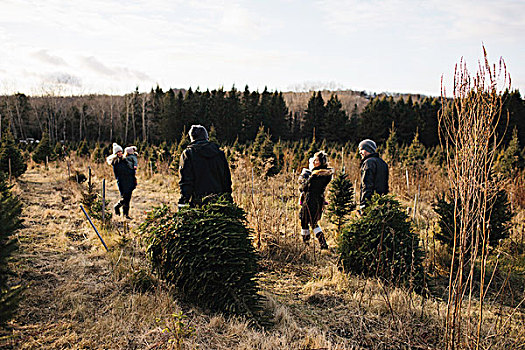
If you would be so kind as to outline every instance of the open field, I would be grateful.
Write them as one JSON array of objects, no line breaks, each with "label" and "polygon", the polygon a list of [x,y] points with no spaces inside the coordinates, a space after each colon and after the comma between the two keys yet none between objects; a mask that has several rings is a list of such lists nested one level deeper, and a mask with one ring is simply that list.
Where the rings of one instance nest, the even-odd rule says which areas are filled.
[{"label": "open field", "polygon": [[[322,224],[328,235],[329,251],[320,251],[316,241],[304,246],[299,236],[296,174],[286,168],[274,178],[263,178],[253,174],[248,159],[240,157],[233,163],[234,200],[247,211],[249,224],[254,229],[254,243],[262,257],[259,281],[261,292],[266,298],[266,311],[274,321],[271,327],[264,329],[253,326],[248,320],[209,313],[179,301],[173,289],[151,273],[141,238],[135,232],[149,210],[161,204],[175,205],[178,198],[177,177],[161,166],[152,175],[143,162],[139,168],[138,185],[131,202],[131,222],[116,216],[107,228],[95,222],[110,249],[106,252],[79,207],[87,185],[68,181],[67,162],[52,162],[48,168],[32,164],[26,173],[17,180],[14,189],[24,203],[24,228],[17,233],[20,248],[12,264],[17,281],[26,287],[16,318],[1,332],[0,347],[8,349],[355,349],[442,349],[447,305],[447,256],[433,239],[435,216],[431,208],[435,195],[447,187],[442,172],[428,163],[426,173],[416,177],[400,168],[391,169],[391,190],[402,203],[410,208],[426,254],[425,267],[432,279],[429,283],[431,295],[424,297],[407,290],[391,287],[376,280],[345,274],[338,270],[334,227],[324,217]],[[524,210],[516,207],[512,236],[506,244],[494,252],[489,263],[494,281],[487,298],[482,343],[483,348],[516,349],[525,348],[525,315],[522,302],[524,297],[523,273],[525,269],[523,254]],[[106,194],[112,205],[116,202],[118,193],[110,166],[72,157],[70,168],[87,174],[88,165],[92,168],[95,191],[101,191],[102,179],[106,179]],[[359,161],[351,156],[345,158],[345,166],[352,181],[358,183]],[[341,169],[341,159],[338,155],[330,163],[337,169]],[[470,315],[475,325],[476,314],[474,306]]]}]

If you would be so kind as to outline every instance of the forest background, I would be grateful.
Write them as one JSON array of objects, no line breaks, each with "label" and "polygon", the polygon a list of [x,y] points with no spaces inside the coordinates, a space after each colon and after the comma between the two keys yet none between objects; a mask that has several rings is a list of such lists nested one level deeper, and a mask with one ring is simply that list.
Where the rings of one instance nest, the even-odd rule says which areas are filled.
[{"label": "forest background", "polygon": [[[402,144],[411,143],[417,133],[421,144],[428,148],[439,145],[438,124],[438,112],[441,107],[441,99],[418,95],[383,94],[349,91],[321,91],[308,93],[269,91],[252,91],[246,86],[243,92],[233,87],[228,92],[222,89],[201,91],[197,89],[171,89],[165,92],[158,87],[146,93],[136,91],[122,96],[100,95],[74,96],[40,96],[30,97],[20,93],[0,97],[0,127],[5,128],[9,125],[15,139],[24,140],[31,138],[37,140],[47,133],[52,144],[86,141],[92,144],[96,142],[106,143],[115,141],[124,144],[136,143],[171,144],[179,142],[185,128],[193,124],[200,124],[210,129],[220,143],[232,144],[236,142],[243,143],[254,140],[260,126],[264,127],[273,141],[315,140],[343,144],[355,144],[365,138],[371,138],[379,144],[385,142],[392,127],[396,130],[398,141]],[[509,121],[499,123],[498,130],[506,146],[516,128],[520,146],[525,144],[525,104],[518,90],[505,92],[502,114]]]}]

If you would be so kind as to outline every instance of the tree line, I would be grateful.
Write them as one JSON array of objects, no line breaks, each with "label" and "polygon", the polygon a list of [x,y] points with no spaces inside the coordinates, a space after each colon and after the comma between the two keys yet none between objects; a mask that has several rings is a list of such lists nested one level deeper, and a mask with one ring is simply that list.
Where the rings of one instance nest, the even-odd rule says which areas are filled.
[{"label": "tree line", "polygon": [[[438,122],[438,113],[442,106],[440,98],[423,97],[419,96],[398,97],[384,95],[369,97],[369,103],[360,112],[356,104],[351,110],[345,109],[336,93],[323,96],[321,92],[313,92],[304,109],[290,110],[281,91],[252,91],[246,86],[243,92],[232,87],[228,92],[221,88],[215,90],[171,89],[164,91],[158,87],[146,93],[141,93],[137,90],[122,96],[100,95],[70,96],[49,96],[31,97],[21,93],[0,96],[0,129],[9,127],[15,139],[41,138],[44,133],[48,134],[51,142],[121,142],[125,144],[133,142],[143,142],[156,144],[180,142],[181,136],[190,125],[199,124],[215,129],[217,140],[222,143],[249,142],[254,140],[261,125],[274,141],[316,140],[338,143],[356,143],[365,138],[370,138],[381,144],[386,141],[393,127],[401,144],[409,144],[418,133],[420,142],[426,147],[439,145]],[[517,129],[520,146],[525,144],[525,104],[519,90],[505,92],[502,118],[499,128],[501,134],[506,132],[505,145],[510,141],[512,130]]]}]

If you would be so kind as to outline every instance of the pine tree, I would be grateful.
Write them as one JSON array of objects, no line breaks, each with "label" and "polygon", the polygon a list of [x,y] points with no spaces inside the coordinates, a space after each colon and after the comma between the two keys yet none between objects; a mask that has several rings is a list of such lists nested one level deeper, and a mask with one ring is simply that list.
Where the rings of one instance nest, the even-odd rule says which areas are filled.
[{"label": "pine tree", "polygon": [[173,89],[169,89],[165,94],[162,103],[162,113],[160,118],[161,130],[163,137],[168,140],[177,140],[182,128],[180,128],[181,114],[179,103],[183,100],[179,96],[180,101],[176,99],[175,94]]},{"label": "pine tree", "polygon": [[393,120],[393,100],[389,98],[383,97],[382,98],[376,97],[368,104],[366,106],[360,117],[358,127],[358,131],[357,135],[360,135],[360,139],[364,139],[368,138],[373,140],[378,144],[385,142],[388,137],[388,132]]},{"label": "pine tree", "polygon": [[310,140],[316,137],[315,133],[320,133],[325,127],[325,118],[326,110],[323,98],[321,92],[316,93],[314,92],[308,103],[307,109],[305,110],[303,130],[302,131],[303,138],[309,139]]},{"label": "pine tree", "polygon": [[104,155],[103,154],[103,150],[98,144],[91,155],[92,160],[97,163],[104,163],[105,159]]},{"label": "pine tree", "polygon": [[507,147],[504,152],[499,155],[497,162],[497,167],[500,173],[505,177],[510,178],[518,174],[521,170],[525,168],[525,161],[520,151],[517,128],[514,128],[511,139]]},{"label": "pine tree", "polygon": [[287,118],[289,112],[283,97],[282,93],[274,92],[272,96],[270,106],[270,110],[269,131],[272,136],[272,140],[276,141],[282,138],[286,138],[290,135],[290,131],[288,127]]},{"label": "pine tree", "polygon": [[224,135],[221,135],[220,139],[229,143],[230,145],[237,138],[242,129],[242,118],[241,109],[240,94],[238,90],[233,85],[231,89],[227,94],[225,101],[225,111],[224,122],[227,126],[227,128]]},{"label": "pine tree", "polygon": [[7,131],[4,132],[0,146],[0,172],[4,171],[7,175],[9,172],[9,168],[10,166],[12,176],[17,177],[21,176],[27,169],[27,165],[20,151],[16,145],[13,137],[8,127]]},{"label": "pine tree", "polygon": [[419,141],[419,135],[417,131],[413,140],[409,147],[407,155],[405,159],[405,166],[413,170],[418,171],[422,171],[423,164],[425,157],[425,150],[423,145]]},{"label": "pine tree", "polygon": [[[514,215],[505,190],[501,189],[488,202],[490,216],[488,224],[490,232],[488,245],[493,247],[497,246],[500,240],[508,237],[511,229],[511,221]],[[459,216],[462,209],[462,203],[458,198],[457,208],[458,218],[454,220],[454,200],[446,198],[445,194],[441,194],[437,199],[433,207],[434,211],[438,214],[439,218],[438,223],[440,230],[435,234],[435,238],[439,241],[446,244],[451,251],[454,244],[454,223],[456,222],[458,226],[455,231],[459,231]],[[471,250],[472,241],[476,241],[476,235],[480,235],[480,227],[471,227],[471,234],[467,239],[467,247]],[[480,238],[479,242],[480,248],[482,243]],[[466,224],[471,226],[471,223]]]},{"label": "pine tree", "polygon": [[247,85],[244,91],[242,97],[240,108],[241,108],[241,113],[243,117],[242,122],[242,132],[239,136],[240,138],[240,142],[244,142],[252,140],[256,137],[258,130],[260,124],[261,126],[261,121],[258,117],[257,111],[260,97],[258,92],[254,91],[250,93]]},{"label": "pine tree", "polygon": [[179,163],[180,161],[180,157],[182,153],[190,143],[190,140],[185,128],[184,127],[184,131],[183,131],[181,136],[180,141],[177,146],[175,153],[173,155],[173,160],[172,167],[174,170],[178,170]]},{"label": "pine tree", "polygon": [[209,141],[214,143],[218,144],[219,142],[217,138],[217,133],[214,125],[211,125],[209,132],[208,138],[209,136]]},{"label": "pine tree", "polygon": [[336,95],[332,94],[331,98],[326,104],[326,110],[324,127],[321,134],[324,140],[331,142],[344,142],[347,133],[348,117],[346,113],[342,108],[342,104]]},{"label": "pine tree", "polygon": [[393,118],[392,118],[397,128],[397,132],[400,142],[404,143],[408,143],[411,137],[416,130],[416,115],[413,104],[411,96],[408,96],[406,103],[402,97],[395,103],[391,104],[392,108]]},{"label": "pine tree", "polygon": [[375,194],[361,216],[352,220],[343,230],[338,243],[338,251],[340,255],[340,260],[345,271],[352,272],[358,275],[362,274],[366,276],[378,277],[386,282],[397,286],[402,285],[411,288],[418,292],[422,291],[424,287],[424,277],[423,262],[424,254],[419,245],[419,238],[407,217],[406,211],[401,207],[400,203],[390,195],[382,196]]},{"label": "pine tree", "polygon": [[266,138],[266,134],[265,129],[263,125],[262,124],[259,128],[252,146],[251,153],[252,158],[257,157],[258,157],[263,144]]},{"label": "pine tree", "polygon": [[5,324],[12,316],[16,310],[16,305],[20,295],[20,289],[17,287],[10,288],[7,283],[7,279],[9,274],[8,267],[8,262],[12,254],[17,247],[16,242],[12,237],[15,232],[23,226],[20,217],[22,210],[22,205],[18,198],[10,192],[11,187],[7,185],[4,175],[0,172],[0,325]]},{"label": "pine tree", "polygon": [[86,140],[82,140],[79,146],[78,147],[77,152],[76,152],[78,157],[80,157],[89,156],[90,152],[88,144]]},{"label": "pine tree", "polygon": [[307,163],[309,159],[314,156],[315,153],[320,149],[318,144],[317,144],[315,136],[314,136],[311,141],[308,149],[305,153],[305,156]]},{"label": "pine tree", "polygon": [[259,174],[263,172],[265,176],[272,176],[277,174],[280,170],[277,163],[277,158],[274,152],[274,144],[271,139],[270,135],[265,130],[264,126],[261,126],[258,133],[255,141],[252,147],[251,159],[254,166]]},{"label": "pine tree", "polygon": [[239,314],[254,317],[261,309],[261,298],[257,292],[256,276],[258,269],[258,258],[250,238],[250,230],[247,225],[245,211],[230,201],[220,198],[201,207],[183,209],[173,214],[166,205],[151,211],[139,230],[148,243],[147,253],[154,269],[160,276],[175,287],[182,298],[201,307],[230,314]]},{"label": "pine tree", "polygon": [[354,192],[353,185],[347,174],[341,171],[339,172],[331,183],[329,193],[327,211],[330,222],[337,226],[337,235],[341,234],[341,229],[348,220],[351,212],[355,209],[356,205],[354,197]]},{"label": "pine tree", "polygon": [[440,100],[436,98],[434,99],[426,98],[416,107],[417,119],[417,123],[420,129],[420,140],[422,144],[426,147],[431,147],[439,145],[438,125],[438,113],[441,107]]},{"label": "pine tree", "polygon": [[274,145],[274,149],[273,152],[276,157],[276,167],[277,173],[281,171],[283,169],[284,165],[284,158],[283,145],[280,140]]},{"label": "pine tree", "polygon": [[65,156],[66,156],[64,147],[61,142],[57,142],[55,145],[54,152],[58,160],[64,160]]},{"label": "pine tree", "polygon": [[42,163],[46,162],[46,156],[48,160],[52,160],[54,157],[53,149],[52,149],[48,133],[44,133],[40,141],[33,154],[32,158],[34,162],[38,163]]},{"label": "pine tree", "polygon": [[395,165],[399,160],[399,147],[397,135],[396,131],[395,130],[394,123],[393,121],[389,136],[385,144],[385,151],[384,155],[386,160],[387,160],[393,165]]}]

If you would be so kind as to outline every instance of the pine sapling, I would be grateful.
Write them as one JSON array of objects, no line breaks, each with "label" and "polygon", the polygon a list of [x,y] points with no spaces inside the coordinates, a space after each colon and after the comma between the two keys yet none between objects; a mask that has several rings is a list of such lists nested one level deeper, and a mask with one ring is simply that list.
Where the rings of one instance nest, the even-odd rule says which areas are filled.
[{"label": "pine sapling", "polygon": [[348,178],[347,174],[343,172],[339,172],[331,183],[328,200],[329,203],[327,209],[330,222],[337,226],[337,234],[339,235],[344,224],[349,220],[350,214],[356,207],[354,196],[354,191],[352,182]]}]

